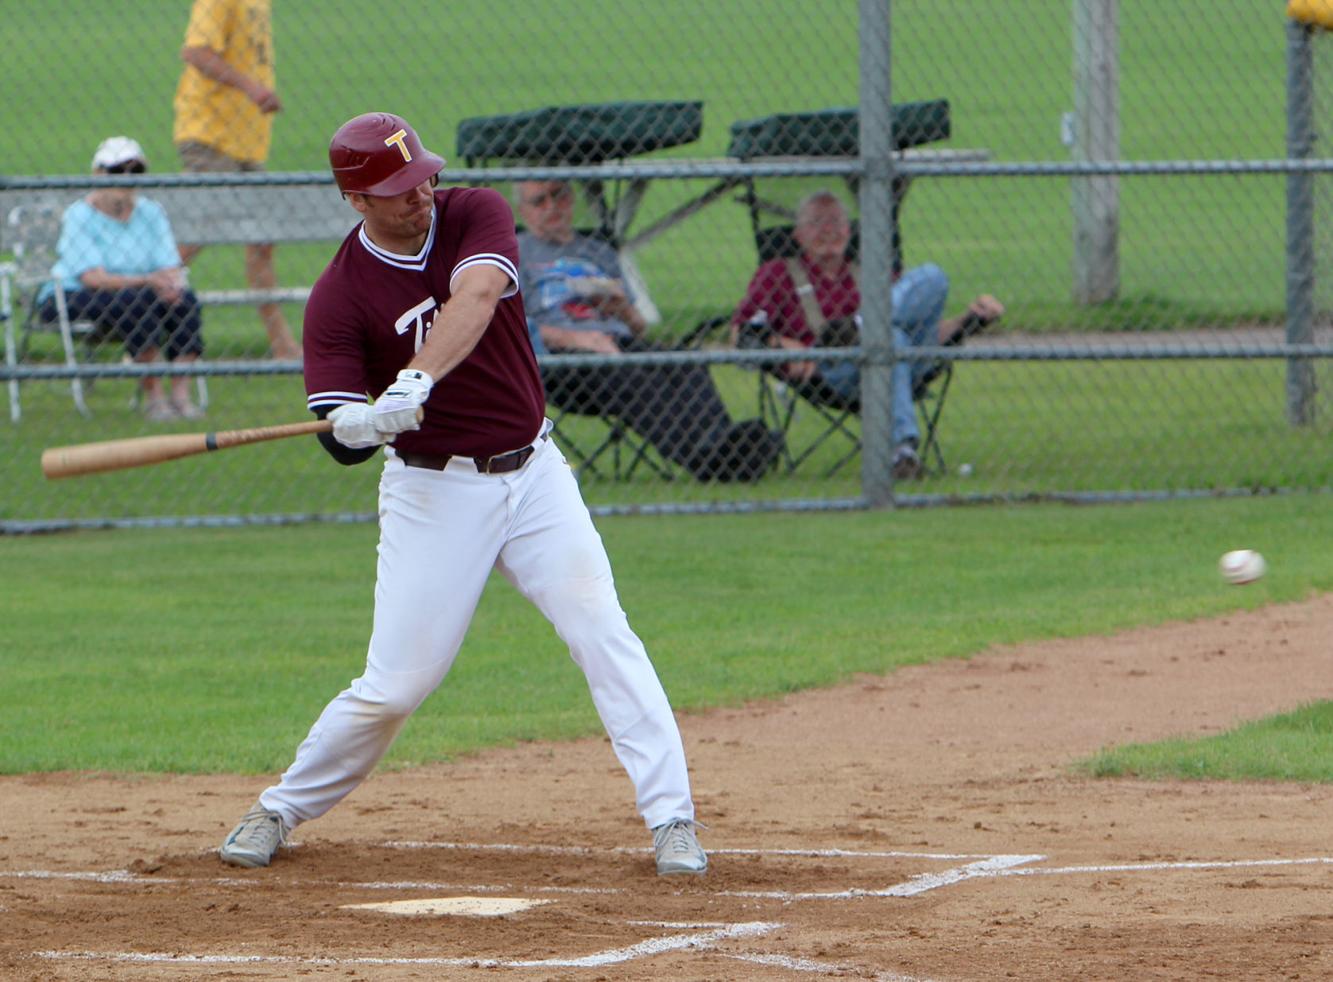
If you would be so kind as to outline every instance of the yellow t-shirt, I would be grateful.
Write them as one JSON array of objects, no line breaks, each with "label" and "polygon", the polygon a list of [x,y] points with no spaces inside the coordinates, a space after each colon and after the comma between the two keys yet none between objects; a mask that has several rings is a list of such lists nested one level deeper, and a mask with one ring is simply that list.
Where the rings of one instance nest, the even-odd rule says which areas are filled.
[{"label": "yellow t-shirt", "polygon": [[[181,77],[174,102],[175,113],[174,140],[178,143],[189,141],[202,143],[239,160],[265,162],[269,149],[273,114],[264,114],[244,93],[233,87],[215,82],[187,63]],[[184,40],[185,47],[206,47],[218,53],[235,69],[254,78],[271,89],[275,86],[270,0],[195,0]]]}]

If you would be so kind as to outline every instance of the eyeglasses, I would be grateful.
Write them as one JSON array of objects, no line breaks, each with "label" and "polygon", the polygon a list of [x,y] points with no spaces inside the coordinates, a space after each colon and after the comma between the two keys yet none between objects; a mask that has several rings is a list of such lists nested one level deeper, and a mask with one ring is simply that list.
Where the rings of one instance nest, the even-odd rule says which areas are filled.
[{"label": "eyeglasses", "polygon": [[145,173],[147,169],[145,164],[141,161],[137,160],[133,160],[105,167],[105,172],[109,174],[140,174]]},{"label": "eyeglasses", "polygon": [[572,191],[566,184],[540,193],[534,196],[523,198],[523,204],[528,207],[540,208],[545,206],[549,203],[563,204],[572,198]]},{"label": "eyeglasses", "polygon": [[837,229],[850,228],[850,221],[843,213],[817,213],[803,217],[798,223],[801,227],[823,229]]}]

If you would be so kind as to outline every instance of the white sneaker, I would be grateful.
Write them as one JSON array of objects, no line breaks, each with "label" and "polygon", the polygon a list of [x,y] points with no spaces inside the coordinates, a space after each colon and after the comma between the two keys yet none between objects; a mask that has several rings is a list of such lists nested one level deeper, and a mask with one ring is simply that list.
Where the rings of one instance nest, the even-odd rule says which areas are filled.
[{"label": "white sneaker", "polygon": [[220,849],[221,860],[231,865],[253,868],[269,865],[278,848],[286,844],[290,831],[279,814],[265,809],[257,802],[224,841]]},{"label": "white sneaker", "polygon": [[706,854],[698,842],[695,830],[698,826],[693,820],[675,819],[653,829],[658,875],[701,874],[707,871],[708,861]]},{"label": "white sneaker", "polygon": [[144,407],[144,414],[146,419],[152,422],[168,422],[178,418],[176,408],[166,398],[156,398],[148,401]]},{"label": "white sneaker", "polygon": [[180,401],[172,400],[172,407],[179,418],[187,420],[198,420],[204,418],[205,414],[202,409],[187,398]]}]

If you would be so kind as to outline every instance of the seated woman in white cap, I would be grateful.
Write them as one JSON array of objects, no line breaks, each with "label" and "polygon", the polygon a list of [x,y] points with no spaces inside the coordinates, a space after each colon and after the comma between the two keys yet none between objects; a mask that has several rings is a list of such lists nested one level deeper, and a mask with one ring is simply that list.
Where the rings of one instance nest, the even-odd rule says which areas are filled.
[{"label": "seated woman in white cap", "polygon": [[[203,352],[199,299],[188,289],[177,245],[165,212],[156,201],[138,196],[132,187],[107,187],[95,189],[65,210],[52,277],[63,289],[70,319],[92,320],[107,334],[123,338],[127,353],[137,362],[154,362],[161,353],[168,361],[195,361]],[[168,396],[159,377],[143,377],[144,412],[150,420],[195,419],[204,414],[190,399],[190,377],[172,376]],[[143,174],[147,168],[145,153],[134,139],[116,135],[99,144],[92,161],[93,174]],[[46,284],[39,295],[39,315],[48,322],[58,319],[56,282]]]}]

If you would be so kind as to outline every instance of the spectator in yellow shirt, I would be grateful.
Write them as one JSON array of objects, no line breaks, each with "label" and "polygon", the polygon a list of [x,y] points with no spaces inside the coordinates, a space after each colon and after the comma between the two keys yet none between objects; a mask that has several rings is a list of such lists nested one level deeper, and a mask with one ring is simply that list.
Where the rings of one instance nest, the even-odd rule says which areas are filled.
[{"label": "spectator in yellow shirt", "polygon": [[[271,26],[271,0],[194,0],[181,54],[185,66],[176,92],[174,138],[184,169],[193,172],[227,172],[262,171],[269,152],[273,115],[283,107],[276,91]],[[259,305],[274,358],[300,359],[301,352],[277,303]],[[246,277],[251,289],[271,289],[276,285],[272,243],[246,245],[245,257]],[[183,261],[188,265],[203,247],[184,243],[180,249]]]}]

